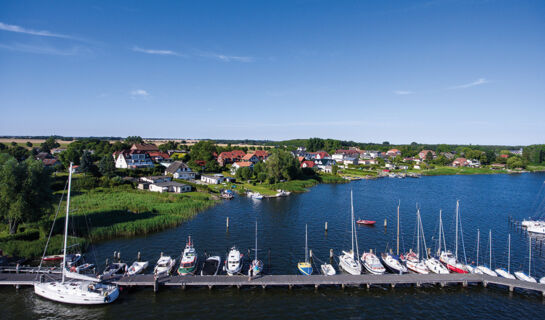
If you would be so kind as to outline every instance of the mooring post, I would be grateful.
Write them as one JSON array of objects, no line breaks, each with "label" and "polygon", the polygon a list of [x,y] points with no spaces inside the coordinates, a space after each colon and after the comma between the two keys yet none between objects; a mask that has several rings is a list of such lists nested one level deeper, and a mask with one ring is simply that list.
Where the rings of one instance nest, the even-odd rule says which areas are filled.
[{"label": "mooring post", "polygon": [[106,258],[105,263],[106,266],[108,266],[109,262],[109,260],[110,259]]},{"label": "mooring post", "polygon": [[325,225],[325,232],[329,231],[328,230],[328,223],[326,220]]},{"label": "mooring post", "polygon": [[509,286],[509,292],[513,292],[514,290],[514,286]]},{"label": "mooring post", "polygon": [[313,257],[313,253],[311,248],[309,251],[310,264],[311,263],[312,265]]},{"label": "mooring post", "polygon": [[420,282],[416,282],[415,286],[416,284],[416,287],[420,288],[419,287],[421,286]]},{"label": "mooring post", "polygon": [[113,256],[113,260],[115,263],[115,260],[117,256],[117,251],[114,251]]},{"label": "mooring post", "polygon": [[227,217],[226,220],[226,228],[229,229],[229,217]]},{"label": "mooring post", "polygon": [[443,287],[445,287],[445,282],[440,282],[440,286]]},{"label": "mooring post", "polygon": [[330,258],[330,264],[333,264],[333,260],[334,254],[333,250],[331,247],[329,256]]},{"label": "mooring post", "polygon": [[488,282],[487,281],[483,281],[483,287],[486,288],[487,288]]},{"label": "mooring post", "polygon": [[468,286],[468,282],[467,281],[463,281],[462,285],[464,288]]},{"label": "mooring post", "polygon": [[319,284],[315,284],[315,291],[317,291],[319,287]]},{"label": "mooring post", "polygon": [[160,257],[163,257],[163,252],[161,252],[160,255]]},{"label": "mooring post", "polygon": [[121,253],[120,250],[117,254],[117,257],[119,263],[121,260]]},{"label": "mooring post", "polygon": [[154,293],[157,293],[158,292],[158,288],[159,284],[158,281],[158,277],[156,276],[154,276],[154,282],[153,289]]},{"label": "mooring post", "polygon": [[214,285],[208,285],[209,290],[212,290],[213,286]]},{"label": "mooring post", "polygon": [[395,283],[391,283],[391,288],[394,289],[395,287]]},{"label": "mooring post", "polygon": [[368,283],[366,283],[366,287],[368,291],[370,288],[370,284]]},{"label": "mooring post", "polygon": [[384,222],[384,228],[387,228],[387,220],[385,217]]},{"label": "mooring post", "polygon": [[141,253],[142,252],[138,251],[137,256],[137,261],[140,262],[141,260]]},{"label": "mooring post", "polygon": [[18,274],[19,273],[19,269],[20,265],[18,262],[16,265],[16,274]]}]

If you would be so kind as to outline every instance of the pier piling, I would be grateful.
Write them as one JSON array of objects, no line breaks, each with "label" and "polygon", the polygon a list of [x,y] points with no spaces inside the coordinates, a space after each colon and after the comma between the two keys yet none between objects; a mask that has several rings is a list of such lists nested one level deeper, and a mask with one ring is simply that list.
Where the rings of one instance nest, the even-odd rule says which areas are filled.
[{"label": "pier piling", "polygon": [[140,251],[138,251],[137,256],[137,261],[140,262],[141,260],[141,255]]},{"label": "pier piling", "polygon": [[325,225],[325,232],[329,231],[328,230],[328,223],[326,220]]},{"label": "pier piling", "polygon": [[385,217],[384,222],[384,228],[387,228],[387,220]]},{"label": "pier piling", "polygon": [[227,217],[226,220],[226,228],[229,229],[229,217]]}]

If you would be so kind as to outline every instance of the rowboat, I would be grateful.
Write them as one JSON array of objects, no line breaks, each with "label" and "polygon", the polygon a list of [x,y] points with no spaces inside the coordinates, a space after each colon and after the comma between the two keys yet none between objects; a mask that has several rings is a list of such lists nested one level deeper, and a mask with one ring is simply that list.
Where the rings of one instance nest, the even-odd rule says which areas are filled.
[{"label": "rowboat", "polygon": [[356,221],[357,224],[366,225],[374,225],[376,222],[377,221],[367,220],[360,219]]}]

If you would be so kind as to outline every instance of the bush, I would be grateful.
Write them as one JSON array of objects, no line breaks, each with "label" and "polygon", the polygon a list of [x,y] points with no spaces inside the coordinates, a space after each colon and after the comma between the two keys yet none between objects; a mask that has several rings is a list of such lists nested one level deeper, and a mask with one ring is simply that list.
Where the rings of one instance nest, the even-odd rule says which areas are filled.
[{"label": "bush", "polygon": [[28,230],[14,234],[4,235],[6,236],[0,236],[0,242],[4,242],[22,240],[27,240],[27,241],[31,240],[35,240],[39,238],[41,233],[37,230],[33,229],[32,230]]}]

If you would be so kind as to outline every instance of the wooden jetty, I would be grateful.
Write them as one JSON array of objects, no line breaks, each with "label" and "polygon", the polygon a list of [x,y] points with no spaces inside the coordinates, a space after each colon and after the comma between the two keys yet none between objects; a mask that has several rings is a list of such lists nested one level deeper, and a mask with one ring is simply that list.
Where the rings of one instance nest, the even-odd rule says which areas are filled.
[{"label": "wooden jetty", "polygon": [[[408,274],[398,275],[394,274],[376,275],[369,274],[357,275],[340,274],[332,276],[318,275],[305,276],[301,275],[263,275],[250,279],[246,276],[241,275],[235,276],[220,275],[216,276],[167,276],[156,279],[153,273],[120,278],[111,282],[123,287],[151,287],[157,292],[160,286],[169,287],[178,287],[182,288],[193,287],[206,287],[210,288],[217,287],[260,287],[264,288],[271,287],[313,287],[317,289],[321,287],[357,287],[386,286],[394,288],[398,285],[403,286],[411,286],[438,285],[442,287],[454,284],[465,286],[470,284],[481,285],[485,287],[492,285],[505,288],[512,292],[516,289],[541,293],[545,298],[545,284],[533,283],[522,281],[476,274],[447,274],[443,275],[435,274],[422,275],[418,274]],[[60,277],[56,274],[42,275],[27,273],[0,273],[0,285],[22,286],[30,285],[42,278]]]}]

